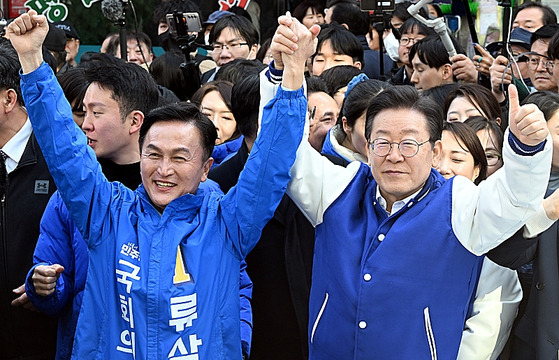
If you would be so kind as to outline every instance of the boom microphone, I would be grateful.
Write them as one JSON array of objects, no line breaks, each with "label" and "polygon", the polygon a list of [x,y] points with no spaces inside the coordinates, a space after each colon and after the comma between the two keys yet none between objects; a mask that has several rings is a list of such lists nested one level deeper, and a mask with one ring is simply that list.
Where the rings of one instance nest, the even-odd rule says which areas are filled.
[{"label": "boom microphone", "polygon": [[103,0],[101,4],[101,9],[104,16],[109,20],[113,22],[117,22],[124,19],[125,13],[125,7],[123,1],[119,0]]}]

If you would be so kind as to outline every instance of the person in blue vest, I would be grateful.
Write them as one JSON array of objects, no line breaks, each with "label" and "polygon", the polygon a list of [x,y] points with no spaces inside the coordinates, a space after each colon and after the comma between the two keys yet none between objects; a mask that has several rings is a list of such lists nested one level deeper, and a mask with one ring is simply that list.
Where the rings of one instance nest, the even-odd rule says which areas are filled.
[{"label": "person in blue vest", "polygon": [[[47,163],[68,210],[89,248],[88,277],[74,343],[72,358],[151,359],[170,358],[241,359],[239,307],[239,270],[241,261],[257,242],[263,226],[272,216],[285,191],[297,147],[302,140],[306,104],[301,77],[297,76],[305,61],[314,51],[313,43],[319,28],[299,34],[302,47],[293,54],[283,56],[287,74],[275,99],[263,111],[262,129],[237,185],[225,195],[198,186],[206,179],[213,160],[210,156],[217,135],[213,124],[192,104],[173,104],[153,110],[145,118],[140,130],[141,168],[142,184],[135,192],[118,183],[111,183],[104,177],[84,134],[73,122],[71,110],[51,70],[43,61],[40,49],[47,30],[47,18],[32,11],[14,20],[7,29],[10,39],[20,58],[23,96]],[[300,116],[285,112],[294,108],[301,109]]]},{"label": "person in blue vest", "polygon": [[[308,334],[311,359],[453,359],[457,357],[465,322],[473,297],[484,254],[518,230],[537,209],[544,195],[551,161],[551,142],[542,113],[534,106],[519,106],[516,89],[511,86],[510,97],[511,128],[507,130],[503,169],[476,187],[469,179],[459,176],[446,180],[432,168],[441,155],[442,112],[431,99],[420,96],[414,88],[401,86],[388,88],[375,97],[367,110],[365,132],[368,145],[368,165],[355,161],[343,168],[326,161],[306,143],[300,144],[287,192],[316,228]],[[282,19],[271,46],[274,56],[293,47],[296,42],[287,17]],[[262,93],[263,104],[273,95],[275,87],[270,83]]]}]

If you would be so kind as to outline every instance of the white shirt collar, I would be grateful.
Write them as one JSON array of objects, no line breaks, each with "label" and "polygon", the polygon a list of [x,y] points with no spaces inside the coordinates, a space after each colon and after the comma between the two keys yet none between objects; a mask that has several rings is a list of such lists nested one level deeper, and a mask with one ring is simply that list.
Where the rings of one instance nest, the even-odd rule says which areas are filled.
[{"label": "white shirt collar", "polygon": [[418,191],[407,197],[401,200],[395,202],[392,207],[391,212],[387,212],[387,204],[386,200],[382,197],[380,190],[380,188],[377,184],[376,191],[376,199],[381,207],[390,215],[394,214],[402,208],[405,207],[408,202],[417,195],[418,195],[422,188],[418,190]]},{"label": "white shirt collar", "polygon": [[7,172],[8,173],[12,172],[18,165],[20,161],[28,141],[31,135],[32,131],[32,127],[28,118],[25,123],[22,127],[4,146],[1,150],[9,157],[5,160]]}]

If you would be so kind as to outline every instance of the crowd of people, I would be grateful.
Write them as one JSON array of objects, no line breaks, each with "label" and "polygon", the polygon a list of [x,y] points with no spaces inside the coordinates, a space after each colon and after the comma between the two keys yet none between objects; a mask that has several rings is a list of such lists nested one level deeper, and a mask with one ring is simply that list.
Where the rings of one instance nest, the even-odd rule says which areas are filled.
[{"label": "crowd of people", "polygon": [[[262,40],[250,14],[240,8],[214,12],[206,19],[200,32],[189,31],[166,15],[200,11],[190,0],[169,0],[154,9],[153,21],[158,25],[158,40],[140,31],[108,34],[98,53],[79,54],[79,34],[70,22],[51,23],[33,10],[9,21],[0,40],[0,254],[1,258],[0,359],[501,359],[505,360],[558,359],[559,340],[559,108],[559,25],[552,8],[533,1],[516,6],[508,43],[473,44],[449,36],[457,55],[449,56],[448,44],[430,27],[407,12],[410,2],[399,2],[383,27],[354,0],[329,0],[326,9],[314,1],[303,1],[291,12],[279,17],[274,37]],[[431,4],[418,12],[425,18],[442,17],[441,7]],[[163,55],[154,56],[152,39],[164,48]]]}]

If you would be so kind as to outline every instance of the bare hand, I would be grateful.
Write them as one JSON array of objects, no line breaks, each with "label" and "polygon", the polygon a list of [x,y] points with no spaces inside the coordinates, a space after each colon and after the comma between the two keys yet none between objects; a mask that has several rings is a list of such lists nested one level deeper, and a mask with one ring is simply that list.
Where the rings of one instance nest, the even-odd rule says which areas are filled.
[{"label": "bare hand", "polygon": [[20,296],[12,301],[11,305],[15,307],[22,307],[29,310],[33,311],[37,311],[37,310],[29,300],[27,295],[25,291],[25,284],[22,284],[22,285],[15,289],[13,289],[13,293]]},{"label": "bare hand", "polygon": [[472,61],[466,56],[462,54],[458,54],[450,58],[450,60],[452,63],[452,67],[453,73],[456,79],[464,82],[477,83],[478,79],[478,73]]},{"label": "bare hand", "polygon": [[33,284],[35,288],[36,293],[41,296],[45,297],[51,294],[55,291],[57,281],[61,274],[64,270],[64,267],[58,264],[52,265],[40,265],[35,268],[32,277]]},{"label": "bare hand", "polygon": [[517,89],[514,85],[509,85],[509,119],[510,131],[524,144],[530,146],[535,146],[544,141],[549,133],[545,119],[543,114],[535,104],[528,104],[520,107]]},{"label": "bare hand", "polygon": [[[301,54],[307,53],[308,54],[307,58],[313,55],[316,50],[316,41],[314,40],[320,31],[320,27],[316,25],[309,29],[307,29],[288,13],[288,14],[278,17],[278,23],[279,25],[272,39],[272,42],[270,47],[274,61],[275,67],[278,69],[283,69],[284,65],[283,63],[282,54],[293,55],[298,48],[302,47],[306,47]],[[314,35],[312,48],[307,48],[305,43],[309,32]],[[302,35],[303,39],[299,39]]]},{"label": "bare hand", "polygon": [[542,204],[544,208],[547,217],[551,220],[555,220],[559,219],[559,189],[556,189],[550,196],[543,200]]},{"label": "bare hand", "polygon": [[42,62],[42,44],[49,30],[49,27],[45,15],[37,15],[37,11],[32,10],[21,15],[8,25],[6,29],[7,34],[20,59],[22,67],[24,73],[28,73],[36,69]]},{"label": "bare hand", "polygon": [[297,66],[304,67],[306,60],[316,52],[317,41],[317,36],[320,31],[320,26],[315,25],[309,29],[304,25],[300,23],[296,18],[292,18],[290,28],[294,35],[297,39],[296,48],[294,51],[284,52],[281,55],[285,67],[289,63],[293,66]]},{"label": "bare hand", "polygon": [[498,101],[501,102],[505,100],[505,99],[501,85],[507,85],[511,84],[512,80],[512,72],[510,68],[507,69],[507,65],[509,62],[509,60],[503,56],[498,56],[493,62],[489,69],[492,89],[493,94],[496,96]]},{"label": "bare hand", "polygon": [[489,69],[495,59],[493,57],[484,47],[479,44],[475,44],[474,47],[481,55],[476,55],[473,57],[473,61],[476,66],[477,71],[487,76],[491,75],[490,74]]}]

